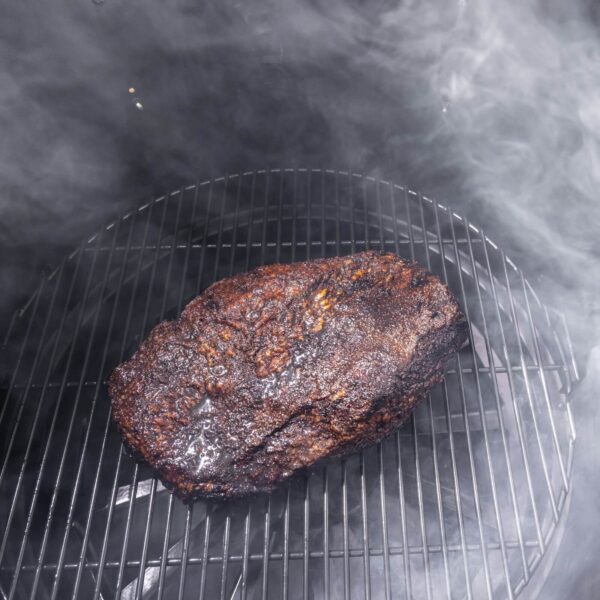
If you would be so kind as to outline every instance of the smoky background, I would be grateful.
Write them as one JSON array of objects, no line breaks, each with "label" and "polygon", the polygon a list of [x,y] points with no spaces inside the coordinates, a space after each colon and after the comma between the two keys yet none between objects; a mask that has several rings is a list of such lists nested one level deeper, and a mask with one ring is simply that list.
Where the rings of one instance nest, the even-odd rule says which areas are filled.
[{"label": "smoky background", "polygon": [[565,560],[542,597],[593,597],[595,574],[588,564],[598,553],[589,519],[599,511],[593,491],[598,480],[595,403],[598,389],[600,214],[597,186],[600,176],[600,10],[594,2],[472,1],[430,2],[378,0],[277,2],[153,3],[92,0],[51,7],[35,1],[0,8],[0,283],[1,328],[30,295],[41,275],[49,272],[67,252],[125,210],[186,183],[250,169],[289,166],[348,169],[405,184],[443,202],[485,230],[524,271],[545,302],[566,312],[585,377],[576,393],[579,459],[573,511],[580,515],[565,536]]}]

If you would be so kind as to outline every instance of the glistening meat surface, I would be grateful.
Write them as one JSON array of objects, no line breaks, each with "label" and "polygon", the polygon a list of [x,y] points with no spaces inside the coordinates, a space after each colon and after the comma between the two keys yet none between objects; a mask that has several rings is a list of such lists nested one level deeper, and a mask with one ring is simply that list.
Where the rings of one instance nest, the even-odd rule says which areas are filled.
[{"label": "glistening meat surface", "polygon": [[466,340],[467,324],[450,290],[433,274],[392,254],[365,253],[287,265],[273,264],[217,282],[188,304],[178,320],[158,324],[131,359],[116,368],[109,382],[115,420],[128,446],[150,464],[185,500],[194,497],[232,497],[269,490],[298,471],[327,457],[346,454],[376,442],[397,428],[409,415],[425,392],[441,379],[444,363]]}]

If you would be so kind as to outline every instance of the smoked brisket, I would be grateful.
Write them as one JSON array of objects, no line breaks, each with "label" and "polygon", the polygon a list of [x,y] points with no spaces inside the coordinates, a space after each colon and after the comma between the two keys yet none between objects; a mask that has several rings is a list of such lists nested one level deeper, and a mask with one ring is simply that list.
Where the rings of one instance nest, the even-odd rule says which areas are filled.
[{"label": "smoked brisket", "polygon": [[186,500],[196,497],[228,498],[269,490],[298,471],[328,457],[350,453],[382,439],[402,424],[426,392],[441,379],[445,361],[462,346],[467,336],[467,323],[447,285],[421,267],[391,254],[365,253],[293,264],[274,264],[216,282],[188,304],[178,320],[163,322],[156,326],[131,359],[117,367],[108,382],[115,420],[129,448],[151,465],[160,477]]}]

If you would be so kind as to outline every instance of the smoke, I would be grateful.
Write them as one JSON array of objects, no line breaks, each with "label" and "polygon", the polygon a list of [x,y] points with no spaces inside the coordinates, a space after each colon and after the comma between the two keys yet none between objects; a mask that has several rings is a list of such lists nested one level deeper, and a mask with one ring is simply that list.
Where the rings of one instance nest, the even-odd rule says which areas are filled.
[{"label": "smoke", "polygon": [[151,194],[157,194],[195,179],[253,168],[292,166],[348,168],[408,184],[448,204],[486,230],[523,268],[550,305],[565,310],[583,359],[600,342],[598,297],[600,244],[600,42],[597,10],[594,3],[521,0],[348,1],[326,0],[162,4],[113,0],[90,2],[74,5],[10,4],[0,14],[0,247],[20,249],[17,257],[0,265],[0,316],[25,299],[39,275],[30,260],[50,266],[64,251],[98,229],[100,224]]}]

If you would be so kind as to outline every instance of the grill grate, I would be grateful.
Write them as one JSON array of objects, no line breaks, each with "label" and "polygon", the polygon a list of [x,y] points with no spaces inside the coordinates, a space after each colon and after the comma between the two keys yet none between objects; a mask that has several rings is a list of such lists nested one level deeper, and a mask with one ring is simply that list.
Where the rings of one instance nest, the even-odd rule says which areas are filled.
[{"label": "grill grate", "polygon": [[[198,598],[513,598],[531,579],[561,521],[568,500],[574,434],[568,395],[577,373],[564,320],[544,308],[519,270],[484,233],[444,206],[400,186],[347,172],[278,169],[237,174],[191,186],[150,202],[113,223],[72,253],[41,285],[26,307],[15,315],[5,341],[8,370],[0,410],[0,596],[8,598]],[[397,434],[357,455],[323,465],[266,496],[228,503],[200,502],[188,507],[168,493],[149,471],[123,454],[119,436],[112,424],[104,381],[116,364],[130,355],[156,322],[176,316],[188,300],[217,279],[273,261],[286,262],[351,253],[367,248],[380,249],[418,260],[447,281],[460,300],[471,325],[471,344],[449,365],[444,379]]]}]

